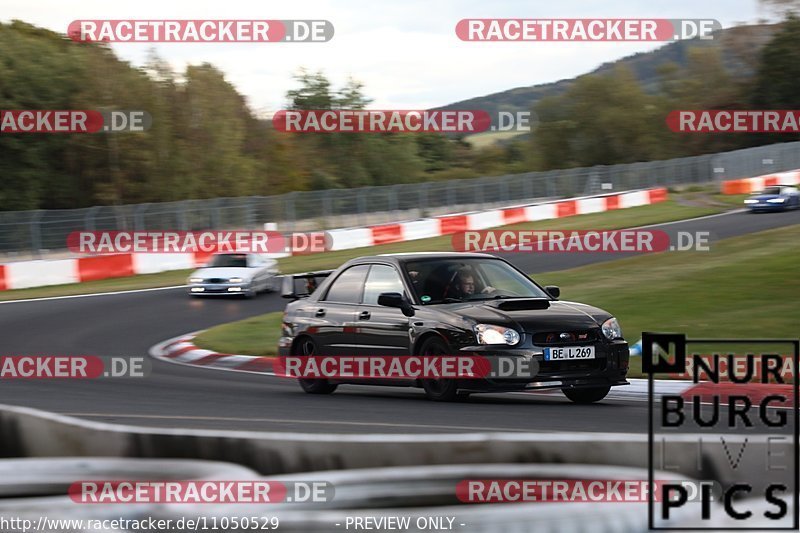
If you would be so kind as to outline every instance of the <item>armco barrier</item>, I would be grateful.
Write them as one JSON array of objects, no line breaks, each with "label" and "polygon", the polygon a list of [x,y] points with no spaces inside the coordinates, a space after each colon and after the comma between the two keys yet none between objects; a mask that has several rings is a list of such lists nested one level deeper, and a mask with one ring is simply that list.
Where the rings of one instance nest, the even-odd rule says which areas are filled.
[{"label": "armco barrier", "polygon": [[[487,505],[463,505],[456,496],[456,488],[461,481],[471,479],[578,480],[588,478],[624,481],[647,481],[647,471],[635,468],[576,465],[511,465],[494,465],[458,465],[330,471],[261,478],[262,481],[311,483],[323,480],[333,485],[334,499],[328,502],[252,504],[109,504],[85,506],[77,505],[65,496],[0,500],[0,514],[26,519],[36,524],[42,516],[97,519],[146,517],[155,520],[171,520],[174,525],[182,518],[204,516],[207,524],[222,523],[223,517],[277,517],[280,521],[280,530],[325,533],[350,529],[346,524],[359,517],[375,521],[383,517],[408,517],[410,524],[404,531],[443,530],[468,531],[472,533],[503,531],[540,533],[571,531],[606,533],[640,532],[648,530],[647,502],[592,502],[570,503],[523,502]],[[99,476],[104,468],[120,477],[143,478],[138,475],[120,476],[139,462],[146,469],[153,468],[149,461],[130,461],[130,466],[121,461],[110,468],[97,459],[86,461]],[[672,518],[696,516],[698,503],[673,510]],[[446,527],[424,527],[430,517],[450,517],[454,523],[446,523]],[[165,473],[149,479],[175,479],[181,468],[166,466]],[[675,482],[690,481],[683,477],[661,471],[657,479]],[[39,461],[28,461],[26,465],[39,470]],[[189,462],[200,467],[217,463]],[[194,479],[210,479],[209,475],[196,475]],[[368,529],[384,531],[392,529],[376,527]]]},{"label": "armco barrier", "polygon": [[67,494],[67,490],[72,483],[83,480],[178,480],[193,479],[242,480],[260,477],[257,473],[250,469],[236,464],[207,461],[164,459],[96,458],[89,460],[81,457],[71,458],[44,458],[0,459],[0,498],[40,496],[59,494]]},{"label": "armco barrier", "polygon": [[800,184],[800,170],[795,170],[791,171],[783,172],[748,178],[723,181],[721,187],[721,192],[728,195],[747,194],[758,192],[769,186],[780,185],[796,185]]},{"label": "armco barrier", "polygon": [[[455,458],[463,464],[516,463],[543,463],[609,465],[648,468],[648,440],[645,434],[570,433],[484,433],[429,435],[354,435],[166,429],[116,425],[83,420],[21,407],[0,405],[0,457],[45,457],[90,456],[152,458],[164,457],[236,462],[268,475],[321,470],[452,464]],[[703,434],[703,447],[697,445],[698,435],[671,436],[669,446],[669,467],[676,474],[704,479],[715,479],[726,486],[736,480],[720,479],[722,472],[730,472],[726,450],[747,448],[752,457],[791,456],[794,452],[792,438],[770,440],[767,435],[726,435],[722,444],[718,435]],[[794,486],[793,473],[788,469],[770,471],[769,480],[764,474],[762,461],[751,461],[738,467],[735,475],[752,483],[754,493],[762,492],[767,483],[781,481],[788,487]],[[666,452],[656,440],[654,448],[654,457],[665,457]],[[696,476],[698,463],[703,465],[702,476]]]},{"label": "armco barrier", "polygon": [[[440,236],[468,230],[481,230],[513,223],[530,222],[639,206],[665,201],[668,193],[662,188],[564,200],[532,205],[522,205],[484,211],[457,214],[384,225],[330,230],[331,250],[343,250]],[[197,268],[206,263],[210,253],[148,253],[122,254],[49,261],[45,260],[15,262],[0,266],[0,290],[15,289],[90,281],[141,274],[148,274],[174,270]],[[272,257],[284,257],[289,254],[271,254]]]}]

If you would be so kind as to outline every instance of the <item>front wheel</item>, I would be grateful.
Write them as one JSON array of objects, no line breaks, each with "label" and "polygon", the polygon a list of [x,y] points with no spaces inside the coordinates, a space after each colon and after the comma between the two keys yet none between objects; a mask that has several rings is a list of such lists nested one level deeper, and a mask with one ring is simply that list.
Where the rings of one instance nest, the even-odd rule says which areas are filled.
[{"label": "front wheel", "polygon": [[610,386],[600,387],[574,389],[562,389],[563,394],[574,403],[583,404],[595,403],[605,398],[610,390]]},{"label": "front wheel", "polygon": [[[457,381],[453,379],[426,379],[421,382],[428,400],[447,402],[456,400],[458,397],[458,392]],[[441,356],[450,355],[447,345],[445,342],[437,338],[430,338],[424,342],[420,350],[420,356]]]},{"label": "front wheel", "polygon": [[[331,384],[326,379],[297,379],[303,391],[309,394],[331,394],[337,389],[337,385]],[[305,338],[300,341],[297,351],[300,356],[311,356],[316,355],[316,346],[314,342],[311,338]]]}]

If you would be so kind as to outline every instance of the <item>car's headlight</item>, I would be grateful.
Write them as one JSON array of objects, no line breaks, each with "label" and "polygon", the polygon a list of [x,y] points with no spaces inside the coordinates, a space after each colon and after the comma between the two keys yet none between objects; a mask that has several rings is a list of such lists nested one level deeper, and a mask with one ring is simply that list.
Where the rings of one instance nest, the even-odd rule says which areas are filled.
[{"label": "car's headlight", "polygon": [[479,324],[473,327],[479,344],[488,345],[514,345],[520,342],[520,335],[516,330],[495,325]]},{"label": "car's headlight", "polygon": [[190,277],[189,280],[190,283],[200,283],[204,280],[202,278],[198,277]]},{"label": "car's headlight", "polygon": [[784,203],[786,199],[784,198],[773,198],[766,201],[769,203]]},{"label": "car's headlight", "polygon": [[606,338],[610,340],[621,339],[623,335],[621,328],[616,318],[612,317],[604,322],[601,327],[603,333]]},{"label": "car's headlight", "polygon": [[743,203],[748,204],[753,204],[758,203],[758,200],[752,199],[747,199],[743,201],[745,202]]},{"label": "car's headlight", "polygon": [[240,277],[233,277],[229,279],[229,282],[234,283],[240,283],[244,280]]}]

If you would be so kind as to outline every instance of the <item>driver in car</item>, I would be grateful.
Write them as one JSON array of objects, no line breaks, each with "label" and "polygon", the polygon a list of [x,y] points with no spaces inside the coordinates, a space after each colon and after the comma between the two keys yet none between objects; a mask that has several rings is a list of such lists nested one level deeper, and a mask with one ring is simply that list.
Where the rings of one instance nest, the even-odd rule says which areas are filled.
[{"label": "driver in car", "polygon": [[[476,287],[475,276],[471,269],[467,268],[460,268],[456,274],[456,283],[460,294],[462,298],[468,298],[476,294]],[[487,286],[480,291],[480,294],[490,294],[496,291],[495,287]]]}]

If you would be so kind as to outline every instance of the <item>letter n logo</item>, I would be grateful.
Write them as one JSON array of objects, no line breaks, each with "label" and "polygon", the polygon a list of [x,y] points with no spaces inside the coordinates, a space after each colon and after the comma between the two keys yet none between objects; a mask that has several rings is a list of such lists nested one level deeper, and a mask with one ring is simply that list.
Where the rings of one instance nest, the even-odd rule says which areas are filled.
[{"label": "letter n logo", "polygon": [[685,370],[686,362],[686,337],[682,334],[665,334],[644,332],[642,336],[642,365],[643,371],[650,374],[655,373],[670,373],[679,374]]}]

